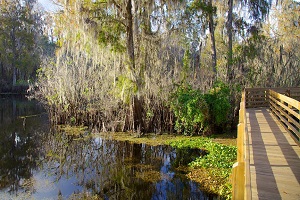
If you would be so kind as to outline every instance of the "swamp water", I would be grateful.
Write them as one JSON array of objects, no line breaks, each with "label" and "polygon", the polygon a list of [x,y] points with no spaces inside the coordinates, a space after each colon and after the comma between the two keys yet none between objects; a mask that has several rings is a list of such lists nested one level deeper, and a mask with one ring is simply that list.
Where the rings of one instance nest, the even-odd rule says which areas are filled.
[{"label": "swamp water", "polygon": [[74,136],[56,132],[50,130],[47,114],[36,101],[29,101],[25,98],[14,96],[0,96],[0,199],[158,199],[211,199],[211,195],[206,194],[200,190],[198,184],[185,178],[174,170],[172,166],[176,161],[176,150],[169,146],[164,145],[156,146],[151,146],[143,144],[134,144],[127,142],[82,135]]}]

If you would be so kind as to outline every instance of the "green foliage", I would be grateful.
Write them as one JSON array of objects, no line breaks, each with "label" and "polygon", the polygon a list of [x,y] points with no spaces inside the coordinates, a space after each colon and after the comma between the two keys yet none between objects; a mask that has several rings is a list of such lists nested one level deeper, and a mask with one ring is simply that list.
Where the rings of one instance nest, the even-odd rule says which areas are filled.
[{"label": "green foliage", "polygon": [[191,138],[179,140],[180,141],[174,141],[170,142],[170,145],[177,148],[181,149],[186,148],[197,148],[205,150],[209,153],[199,158],[198,158],[194,161],[192,161],[189,165],[193,167],[214,168],[231,168],[234,163],[236,159],[237,153],[237,148],[234,146],[225,145],[215,142],[213,142],[210,138],[202,137],[204,138],[191,139]]},{"label": "green foliage", "polygon": [[130,99],[132,95],[136,93],[138,89],[136,84],[131,80],[124,75],[120,75],[117,79],[115,91],[115,95],[122,100],[125,104],[129,104],[130,103]]},{"label": "green foliage", "polygon": [[122,25],[118,23],[119,24],[108,24],[104,23],[105,25],[101,27],[101,29],[98,34],[98,41],[105,46],[111,45],[113,51],[118,52],[124,52],[126,48],[123,41],[121,40],[122,38],[121,36],[125,31]]},{"label": "green foliage", "polygon": [[86,0],[83,5],[83,10],[89,17],[86,22],[94,25],[98,23],[98,27],[94,27],[96,32],[97,32],[97,36],[98,42],[106,47],[106,46],[110,45],[112,51],[117,52],[124,52],[126,49],[126,43],[123,36],[126,34],[126,28],[125,24],[121,20],[119,15],[121,14],[116,7],[111,7],[109,10],[106,5],[107,1],[92,1]]},{"label": "green foliage", "polygon": [[175,92],[171,94],[171,107],[176,117],[175,129],[179,132],[181,132],[186,135],[191,135],[195,133],[203,132],[211,130],[217,127],[222,127],[226,125],[228,121],[228,114],[230,110],[230,103],[229,101],[230,91],[228,86],[221,82],[217,82],[211,90],[206,94],[202,94],[201,91],[192,89],[191,86],[186,86],[184,85],[178,86]]},{"label": "green foliage", "polygon": [[204,1],[202,1],[194,0],[191,5],[190,8],[190,9],[194,9],[203,11],[204,15],[206,13],[211,14],[215,14],[217,10],[217,7],[213,6],[210,4]]},{"label": "green foliage", "polygon": [[172,166],[175,167],[183,166],[187,165],[198,158],[206,154],[207,152],[198,148],[183,147],[181,148],[177,148],[176,151],[176,159],[172,162]]},{"label": "green foliage", "polygon": [[198,157],[193,161],[188,164],[191,168],[204,168],[208,172],[208,176],[213,178],[217,185],[211,186],[215,191],[217,193],[223,197],[227,199],[231,199],[231,190],[232,186],[231,186],[229,178],[231,171],[232,166],[236,160],[237,150],[236,146],[229,146],[217,143],[208,138],[204,138],[190,139],[183,139],[178,141],[174,141],[170,142],[170,146],[180,149],[192,148],[196,148],[204,150],[208,153]]},{"label": "green foliage", "polygon": [[176,119],[175,129],[179,132],[181,132],[187,135],[191,135],[198,132],[203,131],[207,126],[207,121],[209,109],[207,104],[202,93],[198,90],[193,90],[190,86],[186,86],[182,85],[176,88],[178,89],[171,95],[171,108],[174,112]]},{"label": "green foliage", "polygon": [[70,123],[73,125],[75,125],[76,121],[76,119],[73,115],[70,119]]},{"label": "green foliage", "polygon": [[48,105],[59,105],[59,97],[58,93],[55,93],[51,95],[46,95],[45,97],[48,103]]},{"label": "green foliage", "polygon": [[229,86],[225,84],[222,82],[216,82],[213,87],[209,92],[209,93],[204,95],[205,100],[209,107],[210,121],[210,125],[214,127],[213,128],[217,127],[221,127],[227,124],[228,120],[228,115],[231,107],[229,99],[230,95],[230,91]]},{"label": "green foliage", "polygon": [[29,83],[25,80],[19,80],[16,82],[16,86],[27,86],[28,84]]},{"label": "green foliage", "polygon": [[[214,168],[218,168],[231,169],[231,168],[234,163],[236,159],[237,153],[236,155],[237,149],[235,146],[228,146],[210,141],[203,145],[203,149],[204,147],[209,153],[206,155],[202,157],[197,158],[196,160],[190,163],[190,166],[195,167]],[[223,172],[225,176],[229,176],[228,171]]]},{"label": "green foliage", "polygon": [[42,36],[42,31],[43,23],[41,19],[41,12],[35,9],[36,1],[25,1],[15,0],[13,1],[3,1],[0,5],[0,70],[0,75],[1,79],[0,84],[0,91],[4,82],[14,86],[21,86],[28,85],[27,80],[31,79],[35,79],[35,71],[40,64],[40,57],[42,53],[41,49],[44,47],[39,42]]}]

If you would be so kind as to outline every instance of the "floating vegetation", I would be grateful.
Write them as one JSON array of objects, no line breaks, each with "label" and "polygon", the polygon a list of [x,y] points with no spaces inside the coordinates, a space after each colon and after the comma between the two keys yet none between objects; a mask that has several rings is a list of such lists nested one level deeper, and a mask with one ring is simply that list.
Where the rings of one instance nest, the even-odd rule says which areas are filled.
[{"label": "floating vegetation", "polygon": [[[104,199],[102,198],[97,195],[93,195],[88,192],[84,192],[80,193],[73,194],[67,199],[70,200],[82,200],[80,199],[89,200],[100,200]],[[60,194],[59,198],[60,197],[59,199],[63,199],[63,198]]]},{"label": "floating vegetation", "polygon": [[186,165],[189,167],[186,169],[188,172],[187,176],[192,180],[200,183],[203,190],[207,191],[207,192],[219,195],[224,198],[231,199],[231,187],[229,176],[230,178],[231,170],[232,166],[236,159],[237,153],[237,148],[234,146],[226,145],[215,142],[208,138],[200,137],[196,139],[185,139],[177,141],[171,141],[170,145],[181,150],[181,151],[190,148],[197,148],[205,150],[207,153],[200,156]]},{"label": "floating vegetation", "polygon": [[[132,143],[145,144],[155,146],[168,144],[171,142],[189,139],[193,140],[199,138],[204,138],[201,136],[189,136],[170,134],[156,134],[152,133],[143,135],[140,137],[136,137],[132,134],[129,132],[109,132],[107,133],[98,133],[94,135],[96,136],[100,136],[103,138],[109,139],[113,139],[119,141],[128,141]],[[235,146],[236,144],[236,139],[231,135],[233,134],[220,134],[216,135],[212,135],[211,140],[222,144]]]},{"label": "floating vegetation", "polygon": [[185,138],[186,136],[179,135],[161,134],[162,135],[154,134],[146,134],[140,137],[137,137],[129,132],[116,132],[118,133],[112,132],[108,132],[110,133],[101,133],[95,134],[95,136],[99,136],[103,138],[116,140],[119,141],[127,141],[132,143],[143,144],[151,145],[152,146],[165,145],[167,141],[175,140],[181,138]]}]

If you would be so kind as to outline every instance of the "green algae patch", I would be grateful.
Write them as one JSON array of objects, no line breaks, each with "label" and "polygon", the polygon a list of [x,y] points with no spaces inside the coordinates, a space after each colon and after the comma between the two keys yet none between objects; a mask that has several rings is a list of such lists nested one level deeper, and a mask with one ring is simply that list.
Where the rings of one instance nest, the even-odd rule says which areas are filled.
[{"label": "green algae patch", "polygon": [[[143,135],[138,137],[130,132],[107,132],[105,133],[97,133],[93,136],[100,136],[105,139],[111,139],[119,141],[128,141],[132,143],[145,144],[153,146],[164,145],[168,145],[172,142],[191,139],[192,140],[199,138],[205,138],[207,137],[199,136],[188,136],[172,134],[157,134],[151,133]],[[235,138],[230,134],[220,134],[218,135],[213,135],[211,138],[212,141],[226,145],[236,146],[236,138]]]},{"label": "green algae patch", "polygon": [[120,141],[127,141],[133,143],[141,144],[145,144],[153,146],[164,145],[168,144],[168,142],[173,141],[174,141],[186,138],[187,136],[178,135],[164,134],[159,135],[155,134],[146,134],[139,137],[136,136],[136,135],[129,132],[110,132],[106,133],[98,133],[94,136],[99,136],[105,139],[108,139]]}]

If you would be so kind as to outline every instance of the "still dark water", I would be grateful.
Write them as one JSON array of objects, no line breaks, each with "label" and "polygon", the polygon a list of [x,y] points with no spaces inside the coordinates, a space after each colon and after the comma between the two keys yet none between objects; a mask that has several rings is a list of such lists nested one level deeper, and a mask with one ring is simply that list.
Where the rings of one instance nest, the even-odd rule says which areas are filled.
[{"label": "still dark water", "polygon": [[50,130],[47,114],[37,102],[28,100],[19,96],[0,96],[0,199],[96,199],[142,199],[151,199],[155,200],[166,199],[211,199],[211,197],[199,190],[199,185],[177,174],[172,168],[172,164],[176,159],[176,150],[168,146],[152,146],[141,144],[134,144],[96,137],[90,137],[72,136]]}]

